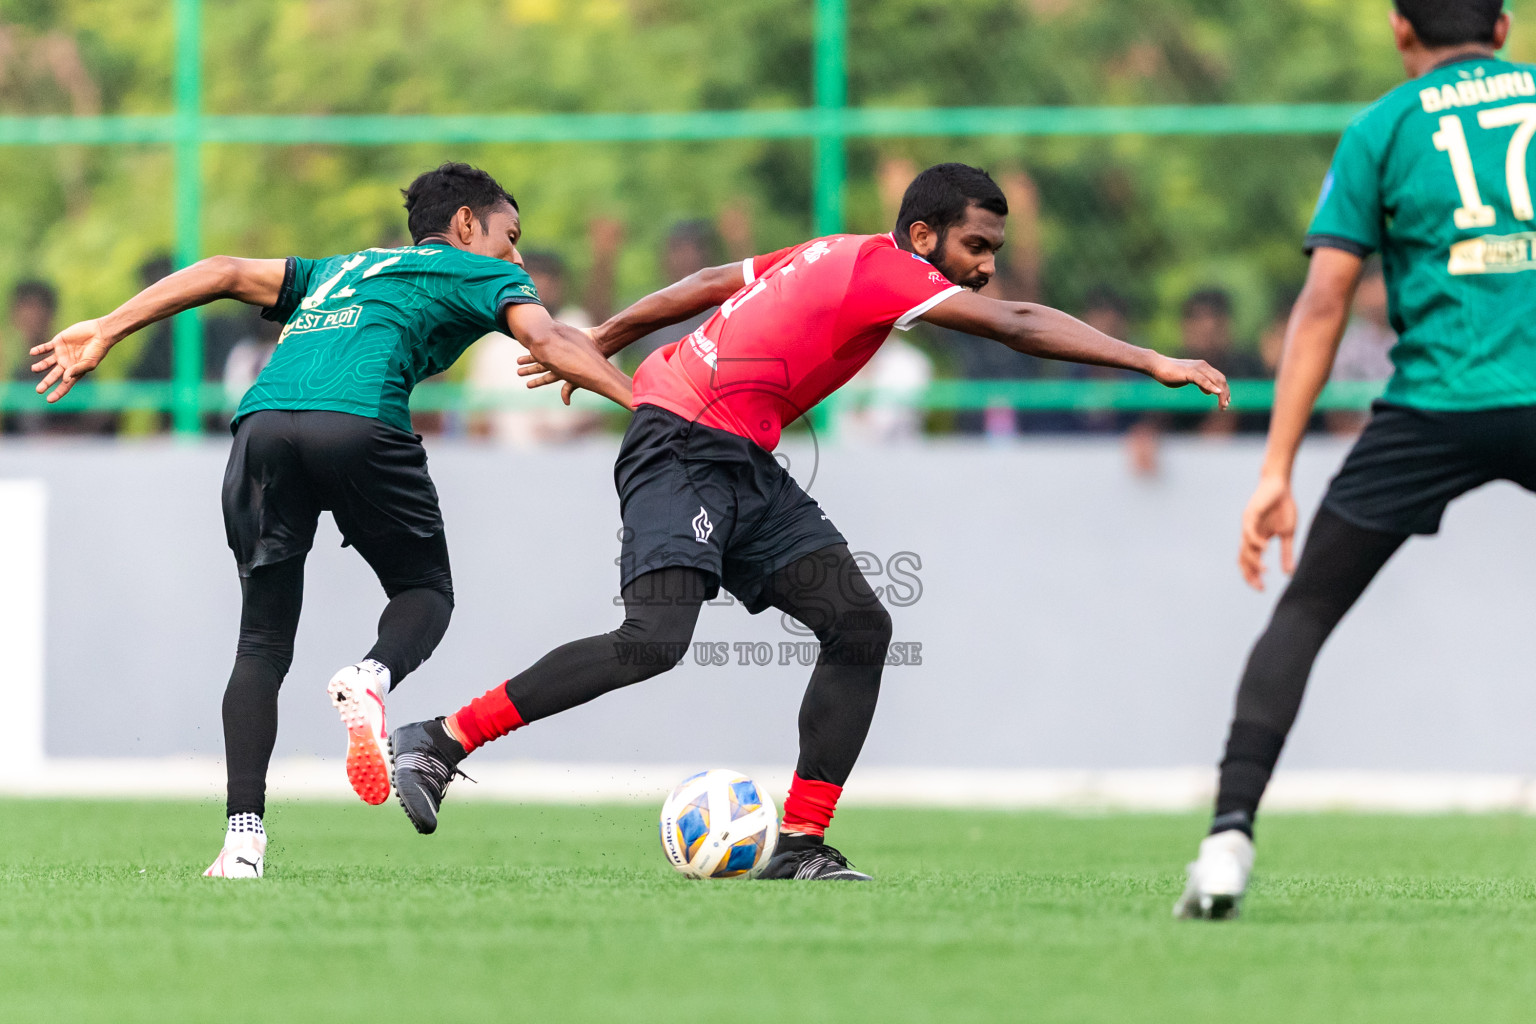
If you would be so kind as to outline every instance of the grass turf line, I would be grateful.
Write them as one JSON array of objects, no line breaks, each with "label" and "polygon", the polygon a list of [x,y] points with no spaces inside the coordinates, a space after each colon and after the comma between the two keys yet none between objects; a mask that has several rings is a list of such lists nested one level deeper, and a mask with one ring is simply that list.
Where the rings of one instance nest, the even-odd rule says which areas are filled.
[{"label": "grass turf line", "polygon": [[222,838],[219,808],[199,803],[0,801],[0,1021],[319,1021],[665,1021],[773,1019],[815,1022],[912,1021],[1424,1022],[1530,1020],[1536,1000],[1536,821],[1519,817],[1267,816],[1261,826],[1258,879],[1239,923],[1172,922],[1168,913],[1204,820],[1195,816],[848,810],[839,814],[834,841],[879,879],[870,886],[683,881],[663,863],[650,807],[450,806],[438,836],[416,837],[394,806],[291,804],[273,808],[269,877],[253,884],[198,878]]}]

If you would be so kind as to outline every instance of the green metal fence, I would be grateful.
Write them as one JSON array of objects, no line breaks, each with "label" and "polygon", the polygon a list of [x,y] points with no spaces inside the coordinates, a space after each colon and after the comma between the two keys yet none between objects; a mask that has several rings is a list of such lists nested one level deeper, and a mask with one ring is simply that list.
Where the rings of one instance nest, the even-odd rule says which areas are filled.
[{"label": "green metal fence", "polygon": [[[814,105],[806,109],[640,114],[433,116],[306,116],[206,115],[202,112],[201,0],[175,0],[174,111],[167,115],[64,117],[0,116],[0,146],[167,144],[174,148],[175,260],[183,267],[201,256],[202,152],[205,145],[230,143],[376,145],[424,142],[589,142],[718,140],[747,138],[810,139],[814,148],[813,222],[818,235],[842,230],[847,141],[854,138],[944,136],[1330,134],[1339,132],[1359,107],[1349,104],[1074,107],[859,108],[847,106],[847,0],[815,0]],[[1136,383],[940,381],[918,400],[923,408],[985,408],[998,404],[1031,409],[1188,408],[1197,396]],[[90,383],[75,389],[66,408],[170,410],[178,433],[196,433],[203,413],[226,410],[229,400],[221,388],[203,383],[202,329],[196,310],[174,318],[174,373],[168,384]],[[422,408],[492,401],[446,385],[423,385],[412,404]],[[1336,408],[1361,408],[1378,387],[1328,388],[1323,405]],[[0,386],[0,410],[37,409],[43,405],[24,384]],[[1266,383],[1238,388],[1237,401],[1248,408],[1267,408],[1273,391]]]}]

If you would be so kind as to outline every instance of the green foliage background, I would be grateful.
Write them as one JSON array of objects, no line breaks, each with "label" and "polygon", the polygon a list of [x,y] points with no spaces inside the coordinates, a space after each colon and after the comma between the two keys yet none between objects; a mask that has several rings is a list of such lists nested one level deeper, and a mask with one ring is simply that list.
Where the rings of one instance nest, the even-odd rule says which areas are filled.
[{"label": "green foliage background", "polygon": [[[661,111],[801,106],[811,101],[812,0],[208,0],[204,12],[205,107],[211,113],[413,113]],[[1385,26],[1389,0],[850,0],[850,97],[854,105],[929,105],[1366,102],[1400,82],[1402,72]],[[621,298],[659,284],[658,249],[670,223],[745,201],[762,251],[802,239],[810,232],[810,146],[794,140],[731,143],[210,147],[206,159],[205,250],[264,256],[330,254],[403,237],[397,189],[419,170],[450,157],[485,165],[511,186],[523,204],[529,246],[563,251],[579,277],[587,258],[586,223],[596,215],[618,216],[628,227],[619,280]],[[996,170],[1023,167],[1038,181],[1044,209],[1045,299],[1070,309],[1093,287],[1111,283],[1133,295],[1144,335],[1164,347],[1173,343],[1177,301],[1193,286],[1217,282],[1235,291],[1243,334],[1251,339],[1280,291],[1298,285],[1305,268],[1297,246],[1334,142],[1328,137],[1127,138],[1009,138],[886,140],[850,147],[849,229],[885,230],[873,169],[884,156],[974,161]],[[62,289],[64,319],[96,314],[131,293],[137,264],[172,247],[171,162],[164,146],[0,148],[0,288],[28,275],[49,278]],[[171,107],[172,27],[168,0],[0,0],[0,113],[161,113]],[[73,46],[85,83],[71,92],[51,69]],[[1536,58],[1536,38],[1516,26],[1510,56]],[[1511,3],[1518,22],[1536,0]]]}]

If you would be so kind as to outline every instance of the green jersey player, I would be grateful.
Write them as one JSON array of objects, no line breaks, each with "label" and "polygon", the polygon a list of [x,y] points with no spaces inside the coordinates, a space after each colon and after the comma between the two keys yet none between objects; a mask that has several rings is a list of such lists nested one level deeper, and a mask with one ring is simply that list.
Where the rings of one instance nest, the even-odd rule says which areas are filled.
[{"label": "green jersey player", "polygon": [[475,340],[494,330],[510,332],[543,362],[558,363],[574,376],[568,378],[629,408],[632,383],[603,357],[586,334],[551,320],[520,262],[520,214],[514,198],[483,171],[451,162],[418,177],[405,192],[412,245],[311,260],[208,258],[151,286],[105,317],[73,325],[32,351],[49,401],[58,401],[125,336],[175,313],[223,297],[264,307],[263,316],[286,324],[275,353],[239,406],[223,489],[224,523],[242,583],[242,613],[236,660],[223,700],[229,825],[224,847],[206,874],[219,877],[261,877],[266,844],[263,816],[267,767],[276,739],[278,690],[291,662],[303,591],[303,568],[321,511],[330,511],[347,544],[355,547],[376,573],[388,598],[374,645],[363,660],[336,673],[327,689],[350,735],[346,771],[355,791],[368,803],[382,803],[390,793],[383,695],[430,655],[446,631],[454,601],[442,516],[420,439],[411,432],[407,398],[417,382],[447,368]]},{"label": "green jersey player", "polygon": [[[1536,68],[1498,59],[1510,26],[1500,0],[1396,0],[1390,23],[1410,80],[1353,119],[1340,142],[1306,241],[1312,265],[1290,323],[1260,482],[1243,515],[1240,565],[1247,582],[1262,590],[1263,556],[1271,538],[1280,538],[1282,567],[1293,576],[1243,673],[1220,776],[1214,821],[1174,912],[1183,917],[1223,917],[1235,914],[1253,864],[1253,817],[1298,710],[1313,662],[1326,638],[1394,552],[1411,536],[1435,534],[1447,504],[1473,488],[1504,478],[1536,491],[1536,221],[1527,156],[1536,128]],[[1293,461],[1318,394],[1328,377],[1365,257],[1380,251],[1395,331],[1394,377],[1316,513],[1298,566],[1292,554],[1297,512],[1290,485]]]}]

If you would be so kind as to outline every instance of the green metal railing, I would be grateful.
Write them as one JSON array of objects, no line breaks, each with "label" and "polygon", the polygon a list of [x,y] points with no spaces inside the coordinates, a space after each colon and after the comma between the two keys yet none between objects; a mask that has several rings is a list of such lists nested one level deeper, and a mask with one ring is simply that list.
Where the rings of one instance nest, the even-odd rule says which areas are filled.
[{"label": "green metal railing", "polygon": [[[813,221],[818,235],[842,231],[847,141],[856,138],[940,136],[1327,134],[1339,132],[1359,107],[1347,104],[1103,107],[856,108],[847,106],[847,0],[815,0],[813,107],[802,109],[639,114],[378,116],[205,115],[202,111],[201,0],[173,0],[175,30],[174,109],[170,115],[63,117],[0,116],[0,146],[169,144],[174,152],[175,258],[184,267],[201,256],[202,154],[204,145],[229,143],[375,145],[427,142],[598,142],[719,140],[748,138],[809,139],[813,146]],[[203,383],[202,325],[195,309],[173,319],[174,372],[170,383],[100,383],[80,386],[57,410],[144,408],[171,412],[178,433],[197,433],[202,413],[221,412],[228,404],[222,387]],[[1193,396],[1135,383],[1048,381],[1016,382],[938,381],[918,401],[925,408],[985,408],[998,403],[1038,409],[1182,408]],[[419,389],[412,405],[423,408],[493,400],[438,385]],[[0,411],[39,410],[44,406],[27,386],[0,386]],[[1324,400],[1355,408],[1365,400],[1348,388],[1330,391]],[[1265,408],[1270,401],[1264,384],[1245,394]]]}]

